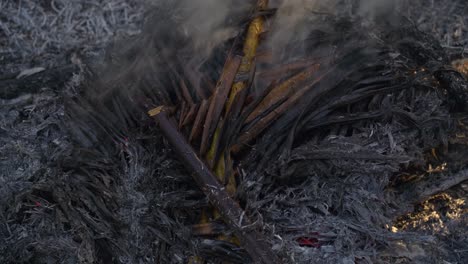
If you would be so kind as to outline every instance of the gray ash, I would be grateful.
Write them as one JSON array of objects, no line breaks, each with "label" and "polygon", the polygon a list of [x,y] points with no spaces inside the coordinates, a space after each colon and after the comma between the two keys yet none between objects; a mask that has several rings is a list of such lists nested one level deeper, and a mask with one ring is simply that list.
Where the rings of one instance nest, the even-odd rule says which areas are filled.
[{"label": "gray ash", "polygon": [[[436,35],[421,32],[407,19],[393,13],[391,19],[376,20],[348,12],[312,14],[304,23],[313,23],[300,39],[288,38],[282,50],[292,49],[291,54],[278,58],[283,64],[294,57],[328,57],[324,67],[331,72],[273,124],[237,160],[240,170],[238,198],[249,216],[257,221],[253,227],[264,233],[275,252],[289,263],[386,263],[411,263],[466,262],[466,213],[458,218],[447,218],[444,232],[429,232],[425,229],[403,229],[401,225],[394,225],[396,216],[403,215],[436,191],[442,191],[448,180],[466,179],[466,143],[459,135],[466,132],[466,78],[448,67],[454,50],[442,47]],[[184,263],[192,256],[204,256],[209,263],[220,263],[223,259],[243,264],[250,259],[243,249],[227,243],[194,236],[190,228],[198,219],[208,202],[154,123],[146,116],[146,110],[156,105],[178,102],[172,79],[181,78],[188,82],[191,93],[199,101],[210,94],[210,86],[217,81],[229,49],[243,30],[252,13],[236,12],[233,18],[208,27],[217,32],[222,28],[236,29],[234,35],[210,34],[223,37],[211,41],[204,36],[187,34],[178,16],[165,12],[176,7],[161,5],[152,11],[142,34],[124,42],[118,42],[109,49],[103,69],[79,64],[73,76],[56,77],[57,88],[39,88],[2,98],[0,109],[0,152],[7,154],[0,159],[0,240],[0,263],[134,263]],[[441,166],[445,161],[449,168],[439,173],[427,173],[428,164]],[[266,89],[265,82],[256,81],[254,97]],[[421,178],[416,182],[408,179],[412,174]],[[259,70],[268,70],[271,65],[264,64]],[[461,185],[450,192],[462,192]],[[437,147],[437,158],[430,154]],[[200,51],[200,47],[209,47],[208,51]]]}]

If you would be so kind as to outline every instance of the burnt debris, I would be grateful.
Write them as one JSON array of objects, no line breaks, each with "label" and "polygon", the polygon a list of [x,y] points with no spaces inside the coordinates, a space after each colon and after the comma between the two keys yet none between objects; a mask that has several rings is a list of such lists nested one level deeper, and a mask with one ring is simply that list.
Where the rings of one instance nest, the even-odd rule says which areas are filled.
[{"label": "burnt debris", "polygon": [[[386,17],[380,9],[368,16],[370,6],[345,9],[342,3],[308,6],[294,17],[290,16],[298,0],[284,6],[277,1],[244,1],[229,13],[230,0],[220,6],[224,17],[213,17],[213,24],[186,25],[184,19],[193,22],[202,9],[184,1],[156,5],[149,14],[143,33],[110,48],[103,68],[80,64],[54,70],[45,70],[23,78],[0,78],[2,105],[0,135],[19,141],[25,139],[34,151],[22,150],[20,145],[3,144],[2,152],[17,153],[17,159],[29,160],[34,173],[26,174],[1,161],[5,168],[4,184],[0,189],[0,262],[51,263],[58,261],[70,263],[249,263],[300,263],[463,262],[468,260],[465,247],[467,210],[461,199],[451,198],[450,193],[462,192],[467,179],[468,81],[460,67],[451,65],[455,53],[442,47],[435,37],[420,31],[413,23],[396,11]],[[421,208],[439,199],[454,203],[445,209],[443,230],[409,228]],[[18,120],[26,118],[36,124],[32,130]],[[61,85],[67,87],[58,97],[57,90]],[[76,73],[71,79],[63,80],[71,71]],[[45,142],[41,146],[33,145],[35,141]],[[457,229],[457,235],[444,235]]]}]

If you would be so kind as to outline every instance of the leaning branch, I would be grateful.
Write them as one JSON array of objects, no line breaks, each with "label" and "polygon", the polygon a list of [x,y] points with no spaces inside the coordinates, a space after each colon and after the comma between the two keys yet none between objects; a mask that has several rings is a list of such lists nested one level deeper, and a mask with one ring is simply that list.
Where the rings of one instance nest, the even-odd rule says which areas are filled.
[{"label": "leaning branch", "polygon": [[261,234],[249,227],[252,223],[245,214],[237,202],[231,198],[225,189],[219,182],[215,176],[198,156],[183,136],[179,132],[168,117],[163,106],[148,111],[148,114],[155,119],[166,138],[173,147],[175,151],[182,160],[187,169],[193,171],[192,175],[198,185],[208,198],[210,202],[221,214],[225,220],[234,230],[244,248],[249,254],[255,263],[281,263],[275,255]]}]

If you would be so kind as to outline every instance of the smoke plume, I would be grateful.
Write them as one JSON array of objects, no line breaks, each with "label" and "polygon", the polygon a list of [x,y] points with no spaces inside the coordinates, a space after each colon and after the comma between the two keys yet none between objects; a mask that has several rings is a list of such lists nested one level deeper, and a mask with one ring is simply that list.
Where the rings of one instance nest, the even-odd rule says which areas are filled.
[{"label": "smoke plume", "polygon": [[181,2],[182,15],[185,14],[185,21],[183,21],[182,26],[184,33],[192,38],[194,46],[197,51],[204,51],[209,53],[211,49],[230,38],[234,37],[238,33],[239,29],[238,25],[240,19],[245,18],[252,6],[252,1],[238,0],[227,0],[223,1],[213,0],[199,0],[195,1],[185,0]]},{"label": "smoke plume", "polygon": [[[269,44],[274,54],[284,57],[285,49],[292,43],[300,43],[305,41],[313,30],[323,27],[323,21],[324,17],[332,15],[337,15],[337,11],[342,12],[347,9],[347,15],[358,15],[368,20],[377,20],[386,18],[392,15],[395,11],[395,7],[398,0],[393,1],[377,0],[361,0],[351,1],[329,0],[279,0],[270,2],[271,6],[277,8],[276,12],[270,33],[270,40]],[[302,50],[297,48],[301,45],[295,45],[295,55],[299,56],[305,54],[296,54]],[[291,58],[291,54],[285,56]],[[340,4],[340,8],[336,7]]]}]

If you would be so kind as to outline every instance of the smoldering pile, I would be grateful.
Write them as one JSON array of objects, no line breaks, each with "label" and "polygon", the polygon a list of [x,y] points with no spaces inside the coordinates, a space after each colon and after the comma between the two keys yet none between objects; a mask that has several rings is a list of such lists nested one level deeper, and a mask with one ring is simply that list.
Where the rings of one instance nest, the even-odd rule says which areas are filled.
[{"label": "smoldering pile", "polygon": [[[177,125],[177,131],[187,139],[200,157],[214,170],[232,154],[232,161],[224,162],[223,173],[227,186],[237,185],[232,199],[238,200],[251,224],[248,228],[263,237],[268,249],[285,263],[342,263],[462,261],[467,259],[466,254],[450,254],[467,241],[463,236],[445,240],[435,235],[404,231],[394,232],[394,219],[411,209],[414,204],[467,179],[465,130],[468,93],[467,82],[461,74],[450,68],[448,57],[435,39],[419,31],[396,12],[384,16],[380,8],[361,7],[356,14],[329,2],[309,1],[271,1],[268,6],[259,8],[250,1],[204,1],[193,4],[193,0],[158,4],[150,14],[143,34],[136,39],[118,44],[110,51],[106,68],[89,72],[80,94],[69,99],[66,124],[74,138],[74,146],[56,154],[56,176],[34,184],[30,191],[16,197],[17,207],[9,212],[38,233],[54,233],[37,240],[30,237],[21,238],[19,228],[5,245],[4,261],[52,262],[56,259],[85,263],[134,262],[178,263],[194,261],[245,263],[251,261],[250,251],[236,241],[219,239],[218,235],[239,235],[231,224],[211,212],[209,201],[192,178],[192,173],[147,113],[152,108],[165,105]],[[262,19],[264,30],[258,34],[259,44],[248,63],[246,48],[253,19]],[[419,182],[408,181],[406,175],[424,175],[429,164],[436,165],[449,164],[435,177],[425,177]],[[49,206],[31,211],[26,205],[38,199]],[[243,83],[241,92],[230,97],[232,84]],[[200,218],[208,218],[202,223],[210,232],[199,232]],[[466,223],[466,216],[453,222]],[[24,253],[15,250],[23,244]]]}]

